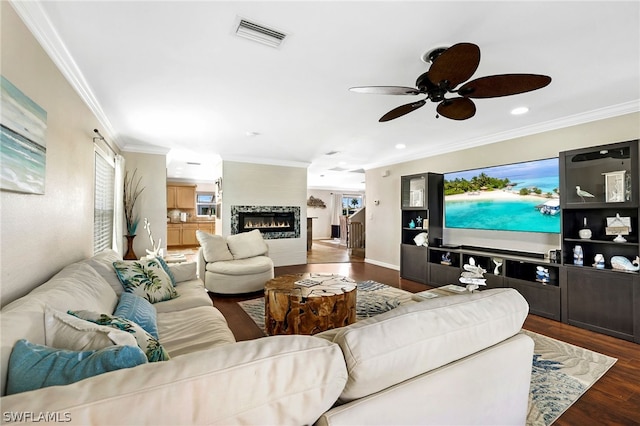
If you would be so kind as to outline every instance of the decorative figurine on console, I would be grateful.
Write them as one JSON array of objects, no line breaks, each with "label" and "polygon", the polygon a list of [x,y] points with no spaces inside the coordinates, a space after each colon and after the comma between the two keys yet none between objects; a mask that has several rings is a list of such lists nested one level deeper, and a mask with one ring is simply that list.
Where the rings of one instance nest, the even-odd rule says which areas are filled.
[{"label": "decorative figurine on console", "polygon": [[427,247],[428,245],[428,233],[426,232],[422,232],[420,233],[414,237],[414,241],[417,246],[422,246]]},{"label": "decorative figurine on console", "polygon": [[597,269],[604,269],[605,267],[605,260],[603,255],[601,254],[596,254],[596,255],[594,258],[594,264],[591,266],[593,266]]},{"label": "decorative figurine on console", "polygon": [[549,269],[542,266],[537,266],[536,269],[536,281],[543,283],[547,283],[551,280],[550,279]]},{"label": "decorative figurine on console", "polygon": [[481,285],[486,285],[486,279],[482,276],[487,271],[481,267],[476,265],[474,257],[469,257],[469,263],[464,265],[463,267],[466,271],[463,271],[459,280],[461,283],[466,284],[466,287],[469,292],[472,292],[477,289]]},{"label": "decorative figurine on console", "polygon": [[447,253],[442,254],[441,259],[441,264],[446,265],[451,265],[451,256],[450,252],[445,252]]},{"label": "decorative figurine on console", "polygon": [[414,220],[412,219],[409,224],[409,228],[414,229],[416,226]]},{"label": "decorative figurine on console", "polygon": [[500,275],[500,268],[503,264],[503,259],[499,258],[492,258],[492,260],[495,265],[494,271],[494,275]]},{"label": "decorative figurine on console", "polygon": [[613,256],[610,261],[613,269],[628,271],[640,271],[640,257],[636,256],[635,260],[632,262],[624,256]]},{"label": "decorative figurine on console", "polygon": [[416,219],[416,227],[418,228],[422,228],[422,224],[423,220],[421,216],[418,216]]}]

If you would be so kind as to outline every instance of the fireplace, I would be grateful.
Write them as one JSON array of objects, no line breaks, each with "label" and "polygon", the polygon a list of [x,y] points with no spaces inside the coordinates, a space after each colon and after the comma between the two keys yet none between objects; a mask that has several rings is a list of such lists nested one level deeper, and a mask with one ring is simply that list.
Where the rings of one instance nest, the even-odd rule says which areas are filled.
[{"label": "fireplace", "polygon": [[244,232],[259,229],[262,233],[279,232],[290,232],[294,231],[294,226],[295,218],[293,212],[238,212],[238,232]]},{"label": "fireplace", "polygon": [[231,233],[235,234],[259,229],[265,239],[300,238],[300,207],[296,206],[231,206]]}]

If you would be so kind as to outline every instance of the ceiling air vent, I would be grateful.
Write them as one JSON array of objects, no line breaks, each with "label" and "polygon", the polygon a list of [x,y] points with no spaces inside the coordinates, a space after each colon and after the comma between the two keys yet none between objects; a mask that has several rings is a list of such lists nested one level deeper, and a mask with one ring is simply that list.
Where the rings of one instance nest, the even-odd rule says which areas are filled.
[{"label": "ceiling air vent", "polygon": [[240,18],[237,24],[236,33],[238,36],[252,40],[272,47],[279,47],[287,35],[281,32],[244,19]]}]

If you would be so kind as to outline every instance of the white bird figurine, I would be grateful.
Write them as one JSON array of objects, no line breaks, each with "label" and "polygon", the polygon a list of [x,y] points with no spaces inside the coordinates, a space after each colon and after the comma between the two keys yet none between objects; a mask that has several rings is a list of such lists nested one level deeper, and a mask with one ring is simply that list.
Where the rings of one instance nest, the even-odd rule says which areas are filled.
[{"label": "white bird figurine", "polygon": [[576,191],[577,195],[581,198],[583,202],[585,202],[584,197],[594,198],[594,195],[586,191],[582,190],[581,190],[580,186],[576,186]]}]

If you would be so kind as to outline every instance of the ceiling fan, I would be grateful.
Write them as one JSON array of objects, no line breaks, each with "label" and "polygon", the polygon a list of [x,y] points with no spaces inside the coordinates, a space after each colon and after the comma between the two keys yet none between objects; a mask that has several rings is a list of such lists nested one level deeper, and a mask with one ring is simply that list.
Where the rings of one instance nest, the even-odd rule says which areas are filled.
[{"label": "ceiling fan", "polygon": [[[348,90],[361,93],[397,95],[427,95],[424,99],[397,107],[381,117],[378,121],[385,122],[400,117],[425,105],[428,99],[439,104],[436,109],[438,114],[453,120],[465,120],[474,116],[477,108],[471,98],[487,98],[507,96],[535,90],[545,87],[551,82],[551,78],[545,75],[529,74],[505,74],[482,77],[468,82],[456,89],[456,87],[471,78],[477,69],[480,61],[480,50],[477,45],[470,43],[459,43],[447,48],[437,48],[425,54],[424,60],[431,63],[430,69],[418,77],[416,83],[416,88],[397,86],[375,86],[353,87]],[[453,94],[458,96],[446,98],[446,94]]]}]

